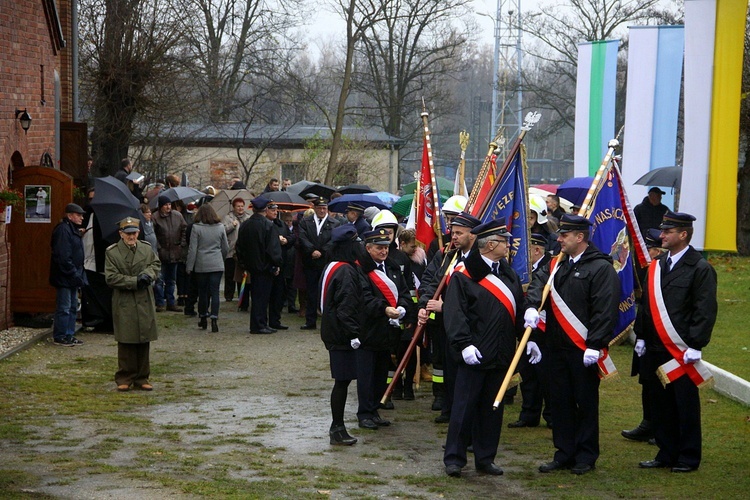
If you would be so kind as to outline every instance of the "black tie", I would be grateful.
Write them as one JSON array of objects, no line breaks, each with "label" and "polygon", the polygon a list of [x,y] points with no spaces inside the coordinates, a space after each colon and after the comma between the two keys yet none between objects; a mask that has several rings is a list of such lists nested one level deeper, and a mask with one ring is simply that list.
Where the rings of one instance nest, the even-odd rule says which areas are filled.
[{"label": "black tie", "polygon": [[499,276],[499,262],[494,262],[492,265],[492,272],[495,276]]},{"label": "black tie", "polygon": [[378,270],[379,270],[384,273],[385,273],[385,271],[383,263],[381,263],[377,265]]},{"label": "black tie", "polygon": [[568,258],[568,265],[569,269],[572,269],[574,265],[574,261],[571,257],[569,260]]},{"label": "black tie", "polygon": [[672,265],[672,261],[671,257],[668,257],[666,262],[667,266],[667,272],[671,271]]}]

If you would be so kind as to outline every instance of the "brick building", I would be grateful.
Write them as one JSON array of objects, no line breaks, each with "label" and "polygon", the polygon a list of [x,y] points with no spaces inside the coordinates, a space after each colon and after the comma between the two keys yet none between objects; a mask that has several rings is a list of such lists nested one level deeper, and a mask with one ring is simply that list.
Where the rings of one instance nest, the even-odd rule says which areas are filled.
[{"label": "brick building", "polygon": [[[13,173],[25,167],[43,165],[60,168],[60,123],[73,121],[71,36],[72,22],[72,0],[3,0],[0,12],[0,190],[6,190],[13,183]],[[11,252],[6,224],[0,221],[0,330],[8,327],[12,319],[10,307],[11,273]],[[32,120],[27,132],[23,130],[16,110],[27,111]],[[24,214],[14,211],[12,222]],[[39,266],[48,267],[48,262],[39,262]]]}]

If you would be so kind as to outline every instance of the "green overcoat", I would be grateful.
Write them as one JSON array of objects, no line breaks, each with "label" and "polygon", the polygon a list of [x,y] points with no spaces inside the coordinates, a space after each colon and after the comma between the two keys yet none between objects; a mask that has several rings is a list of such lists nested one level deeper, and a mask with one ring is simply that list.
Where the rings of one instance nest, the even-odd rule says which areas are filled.
[{"label": "green overcoat", "polygon": [[138,240],[134,251],[121,240],[119,242],[108,247],[105,256],[105,277],[107,285],[113,289],[112,306],[115,341],[122,343],[134,344],[150,342],[157,339],[155,300],[152,286],[137,290],[137,277],[141,274],[147,274],[155,281],[160,273],[161,263],[147,242]]}]

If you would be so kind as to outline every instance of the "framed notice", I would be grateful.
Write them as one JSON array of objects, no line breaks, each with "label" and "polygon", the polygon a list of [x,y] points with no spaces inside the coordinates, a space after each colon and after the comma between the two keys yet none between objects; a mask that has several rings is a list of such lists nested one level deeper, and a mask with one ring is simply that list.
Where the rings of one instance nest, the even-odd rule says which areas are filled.
[{"label": "framed notice", "polygon": [[51,223],[51,185],[26,185],[24,192],[24,206],[25,222],[30,223]]}]

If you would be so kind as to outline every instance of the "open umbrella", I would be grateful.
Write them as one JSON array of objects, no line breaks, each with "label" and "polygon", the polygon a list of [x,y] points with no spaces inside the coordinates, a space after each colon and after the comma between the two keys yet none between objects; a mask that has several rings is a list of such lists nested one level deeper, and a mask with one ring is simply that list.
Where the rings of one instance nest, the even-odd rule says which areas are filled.
[{"label": "open umbrella", "polygon": [[367,185],[359,184],[351,184],[338,189],[337,191],[343,195],[350,194],[355,194],[372,193],[375,191]]},{"label": "open umbrella", "polygon": [[[438,189],[441,195],[445,195],[449,197],[453,195],[454,189],[454,181],[441,177],[437,177],[436,181]],[[403,186],[403,192],[407,194],[413,193],[415,191],[417,183],[415,182],[410,183]]]},{"label": "open umbrella", "polygon": [[118,242],[118,222],[127,217],[133,217],[138,218],[143,222],[142,214],[139,200],[134,196],[123,182],[111,176],[100,178],[95,178],[95,197],[90,203],[101,228],[103,239],[110,243]]},{"label": "open umbrella", "polygon": [[248,206],[249,208],[250,200],[254,197],[250,191],[246,189],[240,189],[238,190],[223,190],[216,194],[212,200],[209,203],[214,209],[219,217],[223,219],[232,209],[232,200],[238,197],[244,199],[247,208]]},{"label": "open umbrella", "polygon": [[566,181],[559,186],[556,193],[559,197],[563,198],[576,206],[580,207],[584,200],[593,181],[594,177],[575,177]]},{"label": "open umbrella", "polygon": [[[390,209],[390,211],[397,215],[407,216],[409,215],[411,206],[413,202],[414,196],[413,192],[400,197],[398,201],[396,201]],[[444,203],[449,197],[441,193],[440,198],[441,203]]]},{"label": "open umbrella", "polygon": [[[309,194],[313,194],[317,196],[329,199],[330,197],[336,190],[335,188],[319,183],[313,183],[301,190],[298,194],[303,197]],[[289,188],[286,189],[289,191]]]},{"label": "open umbrella", "polygon": [[363,207],[366,208],[373,206],[382,210],[388,208],[387,204],[383,203],[379,197],[373,194],[367,193],[362,194],[348,194],[337,198],[328,204],[329,211],[339,213],[344,213],[349,204],[354,203]]},{"label": "open umbrella", "polygon": [[682,173],[682,166],[668,166],[654,169],[642,176],[633,183],[637,185],[656,186],[676,188],[681,185]]},{"label": "open umbrella", "polygon": [[280,209],[291,211],[306,209],[310,207],[306,201],[297,194],[281,191],[268,191],[259,196],[263,198],[274,201]]},{"label": "open umbrella", "polygon": [[371,193],[381,199],[386,205],[391,206],[400,199],[400,196],[384,191],[378,191],[380,192]]}]

